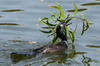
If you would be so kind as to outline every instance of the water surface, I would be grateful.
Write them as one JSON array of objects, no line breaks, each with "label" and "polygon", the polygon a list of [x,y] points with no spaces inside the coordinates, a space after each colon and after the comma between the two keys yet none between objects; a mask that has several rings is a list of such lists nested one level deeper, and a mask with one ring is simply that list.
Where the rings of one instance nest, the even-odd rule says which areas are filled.
[{"label": "water surface", "polygon": [[[92,66],[99,66],[100,64],[100,28],[99,30],[100,22],[100,2],[99,2],[100,0],[67,0],[30,0],[24,1],[26,0],[0,0],[0,66],[9,66],[13,65],[14,66],[43,66],[41,65],[48,66],[85,66],[83,65]],[[80,14],[84,14],[90,21],[94,22],[94,23],[86,33],[81,37],[79,34],[80,34],[80,30],[77,30],[78,33],[76,34],[75,47],[75,51],[70,52],[69,54],[53,55],[42,55],[42,54],[35,56],[37,57],[31,56],[27,56],[29,57],[24,56],[18,59],[18,62],[15,63],[11,58],[10,54],[11,52],[24,51],[29,51],[38,47],[48,44],[52,40],[51,36],[49,39],[47,36],[47,35],[40,32],[39,33],[39,28],[44,25],[41,24],[41,25],[36,24],[39,22],[39,18],[48,17],[50,16],[50,12],[58,12],[54,9],[47,6],[50,5],[51,5],[55,3],[56,2],[58,2],[65,10],[68,14],[70,14],[74,11],[73,4],[74,1],[80,10],[82,10],[76,15],[79,16]],[[74,20],[77,21],[81,21],[79,20]],[[38,42],[36,43],[33,42]]]}]

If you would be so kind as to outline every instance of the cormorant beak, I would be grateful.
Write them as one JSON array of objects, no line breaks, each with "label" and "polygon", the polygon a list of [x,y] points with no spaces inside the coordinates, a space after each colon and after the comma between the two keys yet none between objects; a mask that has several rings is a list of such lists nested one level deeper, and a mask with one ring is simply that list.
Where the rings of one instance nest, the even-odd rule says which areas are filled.
[{"label": "cormorant beak", "polygon": [[69,15],[68,15],[66,19],[59,24],[61,24],[61,28],[62,26],[63,28],[73,23],[68,23]]},{"label": "cormorant beak", "polygon": [[63,21],[62,25],[64,29],[66,26],[73,24],[72,23],[68,23],[68,25],[65,21],[65,24]]},{"label": "cormorant beak", "polygon": [[66,24],[67,27],[69,25],[73,23],[68,23],[70,24]]},{"label": "cormorant beak", "polygon": [[68,23],[68,21],[67,21],[69,18],[70,14],[69,14],[66,19],[62,22],[61,23],[63,26],[64,27],[68,26],[69,25],[73,23]]}]

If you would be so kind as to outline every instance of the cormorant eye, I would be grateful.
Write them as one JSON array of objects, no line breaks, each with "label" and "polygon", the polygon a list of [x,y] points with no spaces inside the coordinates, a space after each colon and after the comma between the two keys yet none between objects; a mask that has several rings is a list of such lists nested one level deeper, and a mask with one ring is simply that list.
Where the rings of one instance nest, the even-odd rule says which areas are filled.
[{"label": "cormorant eye", "polygon": [[63,27],[62,23],[60,26]]}]

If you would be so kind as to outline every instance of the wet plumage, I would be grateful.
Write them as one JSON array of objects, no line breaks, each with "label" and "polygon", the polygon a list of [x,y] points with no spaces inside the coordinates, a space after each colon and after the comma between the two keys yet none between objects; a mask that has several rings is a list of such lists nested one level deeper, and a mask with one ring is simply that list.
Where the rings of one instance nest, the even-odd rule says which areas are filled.
[{"label": "wet plumage", "polygon": [[65,24],[61,23],[57,25],[56,28],[56,34],[61,40],[61,41],[54,44],[46,45],[42,47],[32,50],[34,51],[28,52],[14,52],[11,54],[19,54],[32,55],[36,55],[40,53],[45,53],[43,54],[48,53],[55,53],[56,52],[63,51],[68,48],[67,45],[67,37],[64,35],[63,30],[64,26],[65,28]]}]

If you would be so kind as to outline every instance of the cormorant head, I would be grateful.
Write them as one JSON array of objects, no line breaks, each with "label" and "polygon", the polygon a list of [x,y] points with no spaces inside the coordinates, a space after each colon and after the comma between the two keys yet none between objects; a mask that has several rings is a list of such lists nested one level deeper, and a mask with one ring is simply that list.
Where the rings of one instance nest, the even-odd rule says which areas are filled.
[{"label": "cormorant head", "polygon": [[64,29],[65,27],[71,24],[72,23],[67,24],[66,22],[62,22],[58,24],[56,28],[56,35],[62,40],[63,40],[67,41],[67,37],[65,32]]}]

